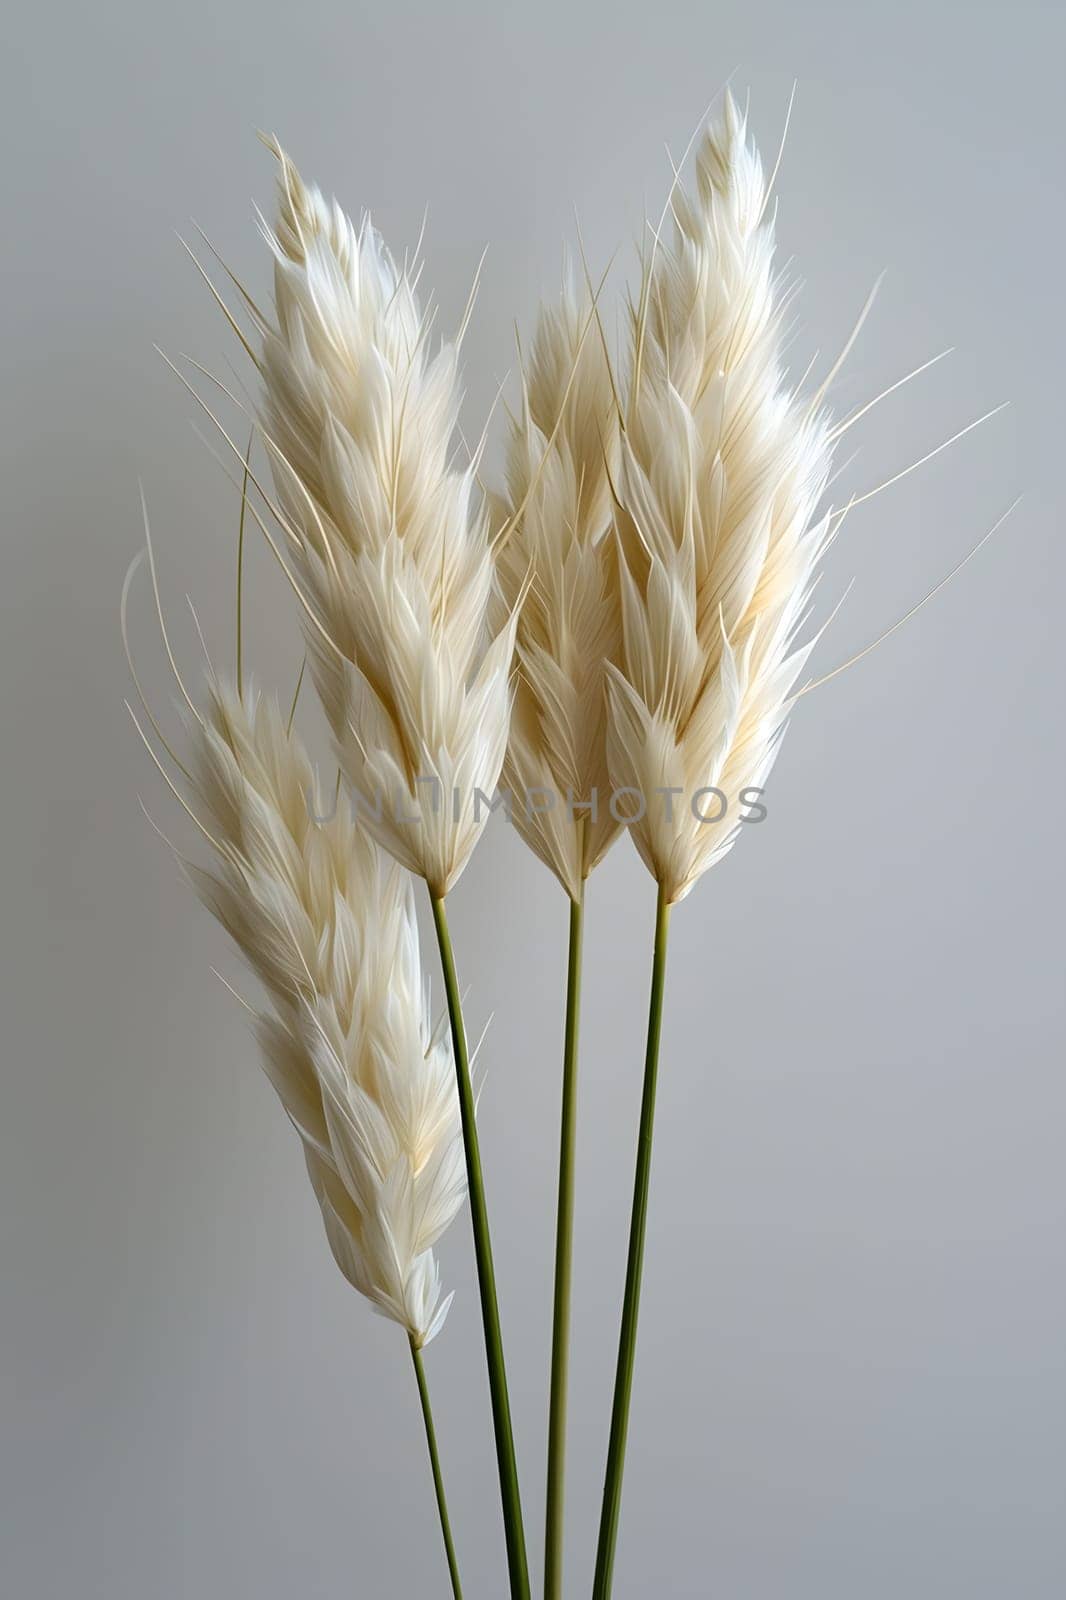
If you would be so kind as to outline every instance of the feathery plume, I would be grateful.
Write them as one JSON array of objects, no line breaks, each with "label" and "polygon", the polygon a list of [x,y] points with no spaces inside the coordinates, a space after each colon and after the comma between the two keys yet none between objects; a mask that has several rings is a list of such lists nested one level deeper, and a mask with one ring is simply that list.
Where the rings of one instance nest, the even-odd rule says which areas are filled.
[{"label": "feathery plume", "polygon": [[275,142],[280,167],[278,220],[263,231],[274,256],[276,326],[263,327],[264,426],[278,493],[311,610],[322,627],[309,629],[313,673],[347,778],[365,802],[363,822],[391,854],[443,896],[458,878],[485,824],[489,808],[476,805],[475,790],[491,796],[499,778],[507,739],[514,619],[505,617],[491,638],[486,627],[495,574],[485,511],[474,495],[476,460],[461,471],[450,462],[459,400],[456,344],[428,352],[433,310],[418,303],[416,264],[397,265],[366,216],[358,227],[317,189],[306,184]]},{"label": "feathery plume", "polygon": [[831,518],[814,519],[830,473],[831,436],[818,402],[804,401],[785,388],[779,356],[782,307],[773,277],[773,228],[761,161],[747,139],[745,121],[728,92],[720,118],[708,131],[697,155],[695,195],[671,194],[675,225],[670,242],[653,239],[632,319],[633,348],[616,513],[623,619],[623,664],[608,667],[608,760],[615,789],[629,788],[639,809],[629,825],[639,852],[658,884],[648,1027],[626,1277],[593,1592],[594,1600],[609,1600],[613,1577],[638,1326],[671,907],[734,843],[747,790],[761,790],[778,748],[793,686],[811,646],[796,646],[816,565],[831,535]]},{"label": "feathery plume", "polygon": [[620,657],[621,639],[615,547],[609,535],[612,515],[611,474],[616,470],[619,442],[617,407],[607,355],[599,338],[587,335],[593,309],[567,281],[557,306],[542,307],[524,380],[522,411],[512,423],[507,462],[507,509],[512,525],[499,554],[501,627],[508,612],[519,607],[516,642],[517,681],[504,774],[505,785],[516,799],[513,819],[523,839],[555,875],[573,902],[580,899],[584,880],[613,843],[622,825],[610,814],[606,737],[605,663]]},{"label": "feathery plume", "polygon": [[309,629],[313,673],[354,798],[364,800],[362,823],[401,864],[427,880],[447,995],[484,1328],[512,1595],[528,1600],[529,1587],[518,1479],[466,1037],[444,903],[485,825],[505,755],[511,701],[510,672],[516,623],[513,614],[491,636],[488,624],[495,574],[484,506],[474,498],[477,455],[463,471],[450,464],[458,407],[457,344],[427,353],[432,314],[418,304],[416,265],[398,267],[366,217],[358,227],[300,176],[276,143],[280,169],[277,225],[263,229],[274,256],[276,327],[263,329],[264,427],[285,522],[295,543],[303,590],[316,626]]},{"label": "feathery plume", "polygon": [[772,273],[774,238],[762,165],[730,95],[697,154],[695,194],[675,194],[673,239],[654,241],[633,320],[633,358],[618,490],[624,647],[621,667],[609,666],[608,756],[613,784],[633,790],[644,813],[630,824],[637,849],[672,904],[736,842],[743,792],[761,789],[775,759],[796,679],[813,644],[797,646],[815,569],[833,530],[829,514],[814,519],[828,479],[832,450],[828,423],[819,406],[786,389],[780,365],[782,305]]},{"label": "feathery plume", "polygon": [[442,1326],[452,1297],[442,1301],[433,1245],[460,1209],[466,1189],[454,1066],[447,1040],[430,1026],[410,881],[395,864],[383,862],[373,841],[338,806],[328,821],[315,817],[316,770],[274,701],[212,686],[202,722],[193,725],[193,776],[202,824],[214,842],[219,860],[211,872],[186,863],[186,871],[205,904],[229,933],[267,991],[273,1012],[256,1017],[264,1069],[303,1142],[306,1163],[335,1259],[347,1279],[379,1312],[406,1328],[416,1350],[429,1343]]},{"label": "feathery plume", "polygon": [[590,294],[583,303],[568,280],[556,305],[542,308],[523,380],[522,411],[512,422],[508,449],[507,495],[498,561],[501,609],[517,608],[517,683],[503,780],[515,803],[512,817],[523,839],[556,876],[570,900],[550,1389],[544,1594],[553,1600],[562,1593],[562,1566],[576,1122],[577,1053],[584,882],[622,828],[610,810],[606,739],[605,662],[620,656],[621,639],[610,477],[617,464],[619,423],[613,380],[602,338],[587,337],[594,314]]}]

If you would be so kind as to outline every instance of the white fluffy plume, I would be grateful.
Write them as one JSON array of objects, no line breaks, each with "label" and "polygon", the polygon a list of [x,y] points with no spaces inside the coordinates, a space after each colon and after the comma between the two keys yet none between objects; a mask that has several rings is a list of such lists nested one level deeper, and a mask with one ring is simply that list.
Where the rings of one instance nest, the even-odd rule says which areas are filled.
[{"label": "white fluffy plume", "polygon": [[734,101],[729,97],[697,153],[695,194],[674,196],[674,234],[651,250],[633,323],[632,372],[618,489],[624,643],[622,666],[609,669],[609,757],[612,781],[639,791],[647,810],[631,827],[640,854],[671,902],[680,899],[736,839],[741,793],[762,786],[774,760],[796,679],[811,645],[797,646],[814,571],[833,526],[828,516],[814,520],[827,483],[831,456],[828,424],[816,405],[785,388],[779,357],[782,309],[773,275],[773,228],[763,170]]},{"label": "white fluffy plume", "polygon": [[335,1258],[345,1276],[380,1312],[404,1326],[418,1347],[430,1342],[442,1325],[451,1299],[442,1302],[433,1245],[463,1204],[465,1175],[451,1047],[430,1025],[409,878],[396,865],[382,861],[376,846],[339,806],[329,821],[315,820],[316,771],[274,702],[213,687],[202,724],[195,724],[193,774],[202,822],[218,849],[215,871],[187,868],[204,902],[228,931],[265,987],[273,1008],[257,1024],[265,1070],[303,1142],[306,1162]]},{"label": "white fluffy plume", "polygon": [[581,899],[582,883],[621,830],[609,811],[610,784],[606,753],[605,662],[619,659],[621,644],[616,552],[610,533],[612,511],[610,476],[617,466],[619,428],[611,375],[601,340],[590,330],[592,310],[567,283],[556,306],[542,308],[525,375],[522,412],[512,425],[508,455],[508,513],[514,524],[503,542],[498,568],[505,607],[521,603],[516,642],[518,675],[504,779],[514,798],[514,820],[524,840],[550,868],[573,900]]},{"label": "white fluffy plume", "polygon": [[280,168],[278,221],[266,235],[274,255],[276,326],[263,329],[264,425],[281,505],[295,538],[302,585],[323,631],[309,629],[315,678],[348,780],[366,802],[363,820],[390,852],[443,896],[461,873],[489,812],[475,801],[475,789],[491,796],[500,776],[507,736],[514,623],[506,616],[491,639],[486,625],[495,576],[485,514],[476,492],[474,462],[462,470],[451,463],[459,397],[456,347],[446,344],[430,354],[431,308],[423,309],[416,294],[417,268],[397,265],[367,218],[359,226],[302,179],[277,146]]}]

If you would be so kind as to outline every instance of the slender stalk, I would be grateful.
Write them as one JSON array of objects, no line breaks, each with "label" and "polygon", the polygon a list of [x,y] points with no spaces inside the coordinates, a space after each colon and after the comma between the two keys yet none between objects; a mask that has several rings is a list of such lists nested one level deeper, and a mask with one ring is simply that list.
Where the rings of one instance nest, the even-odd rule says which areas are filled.
[{"label": "slender stalk", "polygon": [[247,505],[251,455],[254,436],[254,429],[250,435],[244,463],[236,563],[236,654],[235,671],[238,699],[243,701],[243,580],[245,517]]},{"label": "slender stalk", "polygon": [[520,1495],[488,1219],[480,1155],[466,1034],[444,900],[431,892],[430,896],[441,961],[453,1042],[486,1353],[512,1600],[530,1600],[530,1587]]},{"label": "slender stalk", "polygon": [[440,1524],[443,1537],[454,1600],[462,1600],[462,1591],[457,1559],[451,1530],[428,1387],[421,1348],[411,1339],[410,1346],[417,1382],[430,1458]]},{"label": "slender stalk", "polygon": [[567,986],[564,1045],[550,1392],[545,1537],[544,1600],[561,1600],[563,1571],[563,1537],[565,1494],[565,1469],[572,1264],[577,1071],[583,924],[583,899],[570,901]]},{"label": "slender stalk", "polygon": [[670,906],[661,884],[658,891],[645,1065],[626,1278],[593,1594],[595,1600],[610,1600],[631,1398],[646,1230],[657,1077],[662,1018]]}]

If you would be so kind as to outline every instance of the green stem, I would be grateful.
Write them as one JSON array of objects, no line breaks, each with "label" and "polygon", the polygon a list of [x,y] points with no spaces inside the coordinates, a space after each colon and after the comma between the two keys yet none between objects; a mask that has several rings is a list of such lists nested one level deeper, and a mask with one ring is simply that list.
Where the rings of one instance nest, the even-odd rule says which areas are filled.
[{"label": "green stem", "polygon": [[431,892],[430,896],[441,961],[452,1035],[467,1172],[470,1205],[486,1353],[512,1600],[530,1600],[530,1585],[494,1269],[465,1028],[444,900]]},{"label": "green stem", "polygon": [[559,1600],[562,1594],[565,1467],[573,1233],[577,1070],[583,922],[583,899],[570,901],[567,988],[564,1047],[550,1391],[545,1546],[544,1600]]},{"label": "green stem", "polygon": [[644,1078],[626,1278],[593,1594],[595,1600],[609,1600],[611,1589],[620,1507],[633,1375],[646,1229],[658,1064],[661,1033],[670,906],[661,884],[658,891]]},{"label": "green stem", "polygon": [[445,1548],[454,1600],[462,1600],[462,1591],[457,1559],[452,1536],[428,1387],[425,1372],[422,1351],[412,1338],[410,1342],[430,1458],[439,1517]]}]

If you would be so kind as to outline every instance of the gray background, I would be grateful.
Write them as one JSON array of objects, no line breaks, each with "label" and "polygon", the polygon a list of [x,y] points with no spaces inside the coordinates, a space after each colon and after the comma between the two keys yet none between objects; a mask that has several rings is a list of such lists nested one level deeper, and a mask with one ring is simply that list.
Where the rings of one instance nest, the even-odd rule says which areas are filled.
[{"label": "gray background", "polygon": [[[826,670],[887,626],[955,564],[1019,491],[1026,499],[1005,529],[933,606],[862,665],[802,703],[774,778],[770,814],[676,915],[647,1280],[616,1598],[721,1596],[725,1600],[1050,1600],[1066,1591],[1066,1437],[1062,1028],[1061,26],[1050,5],[680,4],[425,5],[37,5],[7,23],[3,122],[3,763],[2,1465],[0,1586],[13,1600],[444,1595],[444,1578],[407,1354],[397,1330],[369,1316],[332,1267],[292,1135],[258,1070],[242,1014],[208,969],[241,973],[136,807],[186,838],[125,717],[116,594],[139,535],[136,478],[144,475],[183,662],[197,660],[182,594],[194,595],[215,654],[229,654],[235,493],[188,425],[194,407],[151,350],[154,340],[223,371],[235,347],[172,233],[194,215],[255,288],[267,281],[250,202],[270,203],[273,172],[253,129],[276,128],[308,173],[375,217],[397,247],[413,241],[428,200],[427,271],[454,326],[482,243],[491,246],[467,351],[469,430],[476,431],[539,295],[553,290],[576,205],[595,264],[622,245],[613,292],[633,267],[632,242],[704,104],[731,71],[771,159],[794,75],[801,86],[780,185],[780,246],[805,279],[794,369],[835,355],[876,273],[889,269],[881,300],[832,399],[841,413],[948,343],[957,354],[871,415],[840,494],[876,483],[1003,398],[1012,409],[855,515],[829,560],[824,605],[859,581],[815,659]],[[531,1546],[539,1559],[565,901],[498,818],[454,897],[455,932],[474,1022],[493,1012],[482,1120]],[[568,1573],[573,1595],[587,1594],[621,1282],[653,893],[626,840],[592,883],[589,920]],[[466,1222],[442,1248],[456,1308],[428,1360],[469,1597],[502,1595],[502,1545]],[[250,567],[250,654],[262,677],[286,692],[300,653],[292,609],[258,549]],[[134,644],[158,705],[170,695],[143,586],[134,604]]]}]

